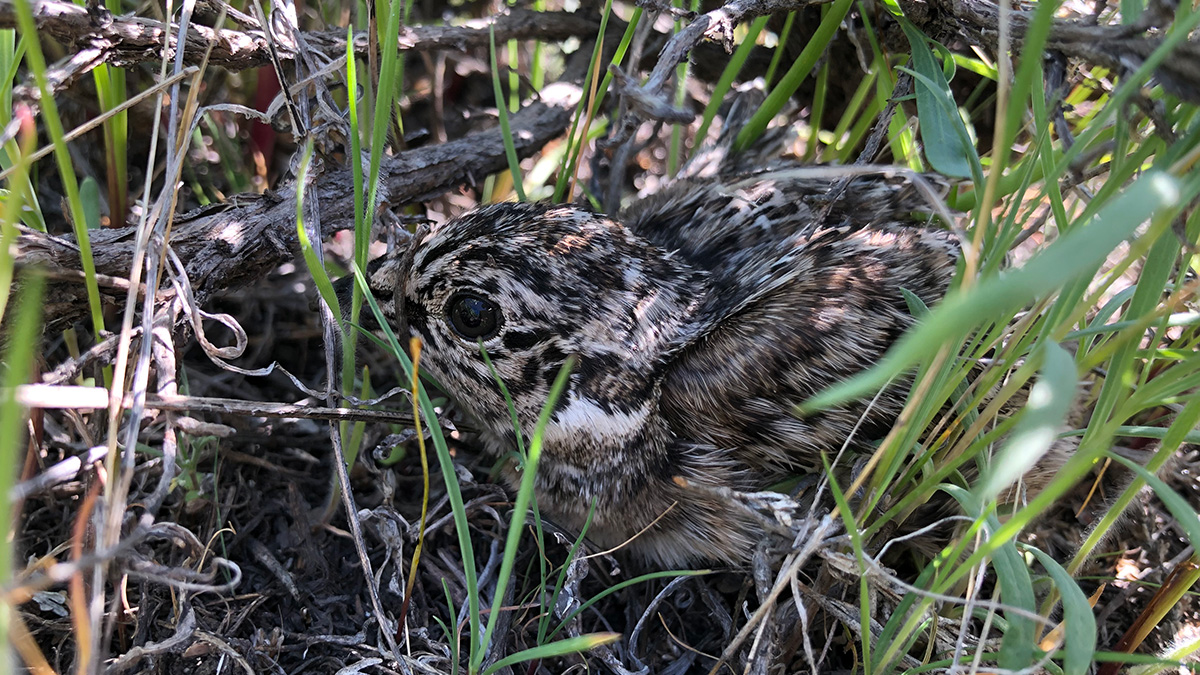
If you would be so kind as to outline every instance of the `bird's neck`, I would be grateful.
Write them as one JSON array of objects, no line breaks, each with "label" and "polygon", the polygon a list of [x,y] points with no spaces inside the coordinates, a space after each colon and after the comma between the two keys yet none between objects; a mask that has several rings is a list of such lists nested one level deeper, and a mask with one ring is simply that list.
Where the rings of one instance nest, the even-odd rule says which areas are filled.
[{"label": "bird's neck", "polygon": [[660,492],[653,485],[671,479],[669,455],[674,436],[659,414],[653,399],[649,399],[640,407],[624,409],[603,405],[595,401],[572,394],[553,416],[543,435],[543,449],[538,472],[539,500],[544,495],[552,495],[557,502],[576,500],[580,509],[585,509],[595,500],[602,506],[621,504],[639,495]]}]

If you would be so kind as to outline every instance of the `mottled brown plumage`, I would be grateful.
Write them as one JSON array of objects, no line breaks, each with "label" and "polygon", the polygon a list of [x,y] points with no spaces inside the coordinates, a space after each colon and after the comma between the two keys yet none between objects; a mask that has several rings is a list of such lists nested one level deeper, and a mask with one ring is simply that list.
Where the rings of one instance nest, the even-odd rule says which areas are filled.
[{"label": "mottled brown plumage", "polygon": [[590,539],[613,547],[633,537],[630,548],[643,558],[664,565],[745,560],[763,536],[763,519],[729,494],[761,490],[787,477],[821,470],[820,454],[863,450],[889,428],[903,403],[907,382],[898,382],[869,405],[866,400],[802,419],[794,407],[812,394],[873,364],[912,322],[901,287],[932,305],[942,297],[955,271],[959,243],[949,232],[913,223],[912,214],[925,206],[906,179],[875,176],[856,180],[835,196],[830,182],[798,167],[785,166],[750,174],[681,180],[613,218],[569,205],[496,203],[442,224],[415,241],[406,266],[398,271],[393,308],[402,331],[424,340],[423,364],[476,421],[487,451],[500,455],[516,443],[506,402],[480,354],[480,340],[513,397],[523,432],[531,434],[552,382],[569,355],[579,359],[547,430],[536,492],[541,511],[567,527],[581,528],[594,502]]}]

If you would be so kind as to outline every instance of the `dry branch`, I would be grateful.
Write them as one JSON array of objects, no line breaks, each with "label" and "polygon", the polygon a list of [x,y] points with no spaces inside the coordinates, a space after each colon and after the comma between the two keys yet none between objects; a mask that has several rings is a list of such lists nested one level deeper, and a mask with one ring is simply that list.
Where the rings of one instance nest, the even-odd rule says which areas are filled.
[{"label": "dry branch", "polygon": [[[292,259],[297,249],[295,186],[290,184],[264,195],[246,194],[233,196],[227,203],[178,216],[172,231],[171,244],[185,264],[198,302],[202,304],[215,292],[233,290],[255,283],[277,266]],[[384,160],[381,171],[383,200],[396,205],[423,200],[507,167],[501,131],[495,128],[440,145],[412,150]],[[512,134],[518,155],[525,158],[565,131],[579,88],[563,84],[548,88],[543,99],[528,106],[512,117]],[[341,167],[317,177],[311,192],[320,202],[324,235],[353,227],[353,202],[355,195],[350,169]],[[23,229],[16,246],[19,266],[42,264],[54,269],[79,270],[79,251],[71,237],[58,237]],[[115,277],[128,276],[134,248],[134,227],[93,231],[92,246],[98,273]],[[45,297],[48,330],[60,330],[86,312],[86,298],[82,284],[65,283],[54,286]],[[103,296],[109,305],[124,301],[123,291]]]},{"label": "dry branch", "polygon": [[[1070,57],[1123,72],[1129,72],[1139,67],[1167,39],[1161,30],[1169,25],[1174,15],[1166,12],[1157,12],[1152,5],[1137,23],[1126,25],[1098,25],[1082,21],[1056,19],[1050,30],[1046,47]],[[998,7],[989,0],[931,0],[931,7],[911,12],[909,5],[924,5],[923,0],[901,0],[901,6],[909,13],[930,18],[928,23],[920,22],[928,34],[939,35],[938,27],[995,51],[998,45],[1000,19]],[[1156,69],[1155,76],[1176,96],[1200,103],[1200,42],[1194,38],[1180,43],[1171,56]],[[1020,54],[1033,17],[1033,11],[1013,10],[1009,14],[1014,51]]]},{"label": "dry branch", "polygon": [[[733,29],[743,21],[770,13],[799,10],[804,7],[821,3],[826,0],[735,0],[697,17],[682,30],[674,35],[663,48],[651,73],[642,86],[617,85],[627,108],[617,127],[618,131],[605,145],[615,146],[625,142],[633,133],[640,122],[650,119],[671,122],[688,121],[693,117],[692,113],[675,109],[664,93],[665,86],[674,74],[676,66],[689,56],[691,50],[706,39],[721,43],[727,51],[732,51]],[[621,83],[632,78],[625,78],[618,68],[610,66]]]},{"label": "dry branch", "polygon": [[[668,41],[644,84],[618,88],[624,97],[625,111],[615,128],[619,131],[605,143],[611,147],[625,142],[642,122],[650,120],[676,122],[683,118],[692,119],[693,112],[675,110],[665,90],[679,64],[704,40],[713,40],[731,49],[733,28],[742,22],[763,15],[822,3],[828,0],[734,0],[721,7],[697,17]],[[1082,21],[1055,19],[1046,47],[1082,61],[1124,72],[1138,68],[1165,39],[1161,29],[1170,23],[1171,14],[1155,11],[1152,5],[1140,22],[1129,25],[1098,25]],[[991,0],[899,0],[905,14],[931,36],[958,36],[994,52],[998,49],[999,9]],[[1200,42],[1193,39],[1182,42],[1173,56],[1162,63],[1155,72],[1160,82],[1176,96],[1200,103]],[[1014,51],[1020,53],[1033,11],[1013,10],[1009,14]]]},{"label": "dry branch", "polygon": [[[173,59],[177,48],[178,25],[140,17],[111,15],[101,7],[92,9],[59,0],[40,0],[33,3],[34,20],[40,32],[74,48],[75,52],[94,51],[96,60],[118,66],[127,66],[150,60]],[[407,26],[401,28],[397,48],[402,51],[424,51],[485,47],[488,43],[490,27],[494,25],[496,40],[520,39],[561,40],[570,37],[595,35],[599,24],[597,17],[567,12],[538,12],[514,9],[492,19],[475,20],[456,26]],[[232,70],[240,70],[264,66],[270,63],[266,40],[260,30],[219,30],[192,22],[184,44],[184,63],[198,65],[211,46],[210,64]],[[305,33],[307,46],[333,60],[345,55],[345,29]],[[0,0],[0,28],[16,28],[16,12],[12,0]],[[276,36],[281,58],[291,61],[296,55],[296,46],[281,36]],[[359,55],[367,55],[367,35],[358,32],[355,36],[355,49]],[[163,54],[164,30],[169,28],[170,38],[167,54]]]}]

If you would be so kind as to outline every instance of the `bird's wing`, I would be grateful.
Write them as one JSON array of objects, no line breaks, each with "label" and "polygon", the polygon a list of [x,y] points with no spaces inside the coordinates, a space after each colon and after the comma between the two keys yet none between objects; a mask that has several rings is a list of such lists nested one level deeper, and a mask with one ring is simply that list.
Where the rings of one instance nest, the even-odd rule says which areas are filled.
[{"label": "bird's wing", "polygon": [[[681,435],[703,444],[740,450],[748,463],[789,470],[820,467],[819,451],[836,452],[861,422],[854,445],[862,445],[890,424],[903,401],[903,392],[886,391],[872,403],[863,401],[803,419],[795,418],[794,407],[812,394],[875,363],[912,321],[901,287],[932,305],[944,295],[956,267],[958,240],[948,232],[886,220],[878,205],[838,203],[828,212],[840,215],[840,222],[809,220],[813,205],[801,199],[806,190],[792,183],[781,189],[750,180],[729,202],[710,197],[708,211],[696,210],[689,227],[662,228],[660,242],[674,241],[677,253],[710,274],[709,295],[662,363],[661,406]],[[872,190],[846,190],[853,199],[866,198]],[[637,221],[644,237],[650,220]]]}]

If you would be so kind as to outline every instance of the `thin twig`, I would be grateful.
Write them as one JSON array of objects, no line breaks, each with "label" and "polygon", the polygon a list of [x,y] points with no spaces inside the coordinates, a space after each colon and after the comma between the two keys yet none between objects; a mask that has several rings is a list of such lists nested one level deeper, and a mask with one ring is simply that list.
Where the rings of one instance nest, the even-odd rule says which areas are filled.
[{"label": "thin twig", "polygon": [[[40,32],[64,44],[89,49],[85,59],[123,67],[163,57],[164,32],[168,34],[167,59],[173,58],[178,45],[178,27],[142,17],[95,16],[85,7],[60,0],[41,0],[33,4],[34,19]],[[513,9],[494,18],[480,19],[453,26],[402,26],[396,48],[402,51],[461,50],[488,45],[489,27],[494,25],[497,40],[522,39],[558,40],[595,34],[599,24],[598,17],[572,12],[541,12]],[[270,65],[269,52],[263,32],[212,28],[193,24],[184,40],[184,64],[197,65],[207,50],[212,49],[211,65],[233,70],[244,70]],[[345,29],[306,33],[306,39],[312,49],[332,60],[345,54]],[[0,0],[0,28],[16,28],[16,10],[12,0]],[[289,62],[297,57],[297,45],[282,38],[278,45],[280,58]],[[353,40],[356,54],[366,57],[368,49],[367,33],[358,32]],[[620,31],[624,25],[615,17],[609,20]]]}]

